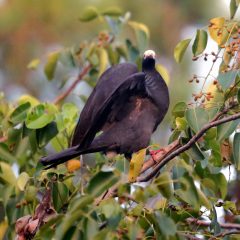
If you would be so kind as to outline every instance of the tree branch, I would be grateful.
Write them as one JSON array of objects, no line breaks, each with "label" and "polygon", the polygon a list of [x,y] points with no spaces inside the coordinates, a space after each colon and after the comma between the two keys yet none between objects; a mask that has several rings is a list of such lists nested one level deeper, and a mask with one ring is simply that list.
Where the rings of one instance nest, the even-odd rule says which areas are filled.
[{"label": "tree branch", "polygon": [[207,124],[195,135],[184,145],[176,150],[172,152],[167,156],[153,168],[152,173],[151,171],[148,175],[141,177],[140,177],[136,180],[139,182],[144,182],[148,181],[155,176],[159,174],[160,169],[167,164],[167,163],[180,154],[191,148],[193,144],[194,144],[203,136],[206,131],[213,127],[215,127],[224,123],[232,121],[240,118],[240,113],[236,113],[236,114],[223,118],[219,120],[213,121]]},{"label": "tree branch", "polygon": [[161,148],[165,151],[161,151],[154,156],[154,160],[152,156],[147,160],[145,161],[141,170],[141,174],[143,173],[153,166],[157,163],[161,162],[165,157],[173,151],[180,147],[181,146],[179,140],[176,140],[167,146],[163,148]]},{"label": "tree branch", "polygon": [[215,240],[219,239],[219,240],[224,238],[225,236],[230,235],[236,234],[240,235],[240,231],[238,230],[232,230],[230,231],[225,231],[210,238],[208,239],[211,240]]},{"label": "tree branch", "polygon": [[89,71],[91,68],[91,64],[88,64],[88,65],[84,67],[76,79],[70,86],[68,89],[67,89],[62,93],[58,96],[57,96],[53,102],[54,104],[58,104],[59,103],[69,95],[73,90],[76,86],[83,78]]},{"label": "tree branch", "polygon": [[[211,223],[212,222],[207,222],[203,220],[201,220],[194,218],[189,218],[185,220],[188,222],[186,223],[190,224],[194,224],[200,226],[209,227]],[[231,229],[240,230],[240,224],[234,223],[220,223],[220,227],[224,229]]]}]

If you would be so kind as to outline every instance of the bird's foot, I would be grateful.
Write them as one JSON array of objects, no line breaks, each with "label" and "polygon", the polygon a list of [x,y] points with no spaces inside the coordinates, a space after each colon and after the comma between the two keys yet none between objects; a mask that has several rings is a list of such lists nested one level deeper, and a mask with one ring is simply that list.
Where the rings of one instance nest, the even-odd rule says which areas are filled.
[{"label": "bird's foot", "polygon": [[149,150],[149,154],[150,154],[152,158],[156,165],[157,161],[158,155],[157,157],[158,153],[162,152],[160,153],[163,155],[167,153],[167,151],[163,148],[161,148],[157,150]]}]

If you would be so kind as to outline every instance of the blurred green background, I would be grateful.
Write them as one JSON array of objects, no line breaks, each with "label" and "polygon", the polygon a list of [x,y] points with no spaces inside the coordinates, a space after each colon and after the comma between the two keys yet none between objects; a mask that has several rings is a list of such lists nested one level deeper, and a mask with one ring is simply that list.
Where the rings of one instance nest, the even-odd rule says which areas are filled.
[{"label": "blurred green background", "polygon": [[[43,101],[51,101],[61,92],[60,87],[61,83],[56,79],[49,84],[43,72],[43,65],[35,71],[27,70],[27,65],[32,59],[39,58],[44,62],[48,53],[52,51],[71,46],[76,45],[85,40],[88,41],[97,37],[98,32],[106,28],[104,21],[95,20],[87,23],[80,22],[78,19],[87,6],[96,6],[99,10],[114,6],[119,7],[123,13],[130,12],[132,20],[144,23],[149,27],[150,33],[150,48],[155,50],[158,56],[158,62],[166,67],[170,76],[170,81],[168,84],[170,89],[171,103],[188,99],[192,95],[191,86],[187,81],[198,67],[194,68],[190,53],[180,65],[176,64],[173,57],[173,51],[175,46],[181,39],[194,37],[197,27],[204,27],[210,18],[221,16],[228,16],[229,0],[203,0],[199,1],[185,0],[81,0],[0,0],[0,90],[4,92],[8,100],[14,101],[23,94],[30,94],[38,98]],[[73,73],[73,78],[78,73]],[[165,122],[170,120],[166,117]]]}]

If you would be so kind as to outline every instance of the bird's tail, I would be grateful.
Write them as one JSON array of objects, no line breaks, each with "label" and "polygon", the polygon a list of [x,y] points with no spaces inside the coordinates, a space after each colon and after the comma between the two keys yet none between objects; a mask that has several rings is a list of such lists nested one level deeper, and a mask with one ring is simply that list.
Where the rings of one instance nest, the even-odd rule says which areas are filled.
[{"label": "bird's tail", "polygon": [[97,141],[96,141],[92,143],[92,144],[89,148],[83,149],[79,149],[79,146],[74,146],[63,151],[49,156],[43,157],[39,160],[43,164],[41,165],[48,166],[44,169],[50,169],[48,168],[54,167],[71,159],[80,155],[90,153],[104,151],[106,150],[108,145],[102,145]]},{"label": "bird's tail", "polygon": [[60,152],[49,156],[43,157],[40,160],[41,164],[45,166],[50,166],[46,168],[52,168],[50,167],[56,166],[69,160],[80,155],[81,153],[81,151],[76,147],[78,146],[74,146],[74,147],[69,148]]}]

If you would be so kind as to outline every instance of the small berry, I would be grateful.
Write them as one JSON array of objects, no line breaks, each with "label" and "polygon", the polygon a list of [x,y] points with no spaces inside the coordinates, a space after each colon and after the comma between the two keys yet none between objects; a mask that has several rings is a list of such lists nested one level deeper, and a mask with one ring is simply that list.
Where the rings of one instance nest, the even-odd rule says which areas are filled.
[{"label": "small berry", "polygon": [[213,81],[214,86],[215,85],[219,82],[215,79],[214,81]]}]

